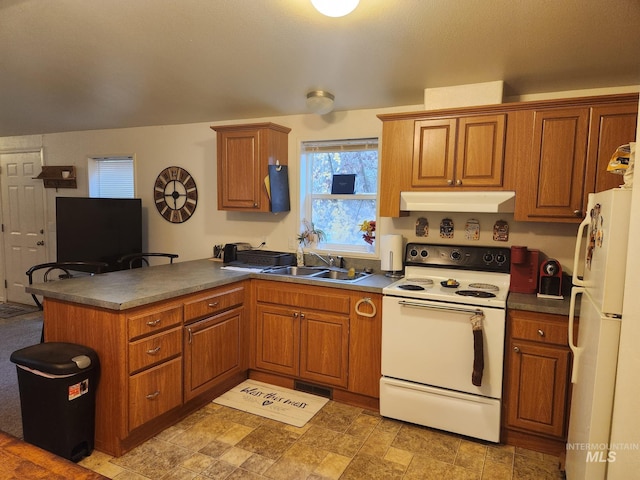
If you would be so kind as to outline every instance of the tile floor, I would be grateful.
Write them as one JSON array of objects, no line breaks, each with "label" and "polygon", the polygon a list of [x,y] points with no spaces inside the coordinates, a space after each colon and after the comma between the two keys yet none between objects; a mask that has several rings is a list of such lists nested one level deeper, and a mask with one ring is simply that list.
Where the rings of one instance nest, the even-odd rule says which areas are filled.
[{"label": "tile floor", "polygon": [[487,443],[383,418],[373,412],[331,401],[301,429],[212,403],[121,457],[114,458],[97,451],[79,463],[111,479],[126,480],[163,479],[167,480],[244,479],[320,480],[391,479],[414,480],[443,479],[496,479],[529,480],[562,479],[557,458],[523,449]]}]

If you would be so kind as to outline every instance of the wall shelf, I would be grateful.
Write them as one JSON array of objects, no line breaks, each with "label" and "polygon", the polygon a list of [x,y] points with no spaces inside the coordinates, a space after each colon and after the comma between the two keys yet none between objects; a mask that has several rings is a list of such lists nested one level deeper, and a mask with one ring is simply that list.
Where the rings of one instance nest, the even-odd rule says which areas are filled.
[{"label": "wall shelf", "polygon": [[42,179],[45,188],[77,188],[76,171],[75,166],[42,166],[42,171],[35,179]]}]

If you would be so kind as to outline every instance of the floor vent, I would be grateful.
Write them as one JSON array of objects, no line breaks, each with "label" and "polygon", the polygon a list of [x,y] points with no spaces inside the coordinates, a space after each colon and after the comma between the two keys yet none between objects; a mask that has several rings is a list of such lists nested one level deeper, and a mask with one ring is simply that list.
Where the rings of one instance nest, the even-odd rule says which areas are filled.
[{"label": "floor vent", "polygon": [[294,390],[301,391],[303,392],[320,396],[330,399],[332,399],[333,389],[329,388],[295,380],[294,385]]}]

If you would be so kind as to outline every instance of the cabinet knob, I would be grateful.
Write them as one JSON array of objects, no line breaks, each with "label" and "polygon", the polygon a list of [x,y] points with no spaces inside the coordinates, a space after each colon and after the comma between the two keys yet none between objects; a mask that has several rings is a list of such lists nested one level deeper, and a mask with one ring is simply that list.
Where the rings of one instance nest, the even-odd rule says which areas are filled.
[{"label": "cabinet knob", "polygon": [[580,210],[574,210],[573,212],[574,216],[578,217],[582,217],[583,215],[582,216],[582,211]]},{"label": "cabinet knob", "polygon": [[519,353],[520,352],[520,348],[518,346],[514,346],[513,350],[515,353]]},{"label": "cabinet knob", "polygon": [[452,179],[448,179],[447,181],[447,185],[453,185],[453,181]]},{"label": "cabinet knob", "polygon": [[300,318],[303,319],[305,318],[305,314],[304,313],[300,313]]},{"label": "cabinet knob", "polygon": [[457,181],[456,179],[456,184],[457,186],[461,186],[462,184],[462,180],[458,179]]},{"label": "cabinet knob", "polygon": [[257,208],[258,206],[257,202],[256,204],[255,202],[253,205],[254,208]]},{"label": "cabinet knob", "polygon": [[297,318],[299,316],[298,312],[294,312],[293,315],[294,318]]},{"label": "cabinet knob", "polygon": [[540,329],[539,328],[537,332],[540,337],[544,337],[545,335],[544,331]]}]

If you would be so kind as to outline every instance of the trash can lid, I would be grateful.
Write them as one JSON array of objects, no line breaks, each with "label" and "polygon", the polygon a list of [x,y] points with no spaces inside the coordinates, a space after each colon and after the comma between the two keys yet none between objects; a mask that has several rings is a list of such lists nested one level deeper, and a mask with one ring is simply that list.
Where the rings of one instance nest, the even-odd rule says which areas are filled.
[{"label": "trash can lid", "polygon": [[59,342],[46,342],[27,347],[13,352],[9,359],[14,363],[21,366],[51,374],[60,375],[64,375],[78,373],[92,366],[95,368],[98,364],[98,358],[96,352],[91,348],[81,345],[71,343]]}]

